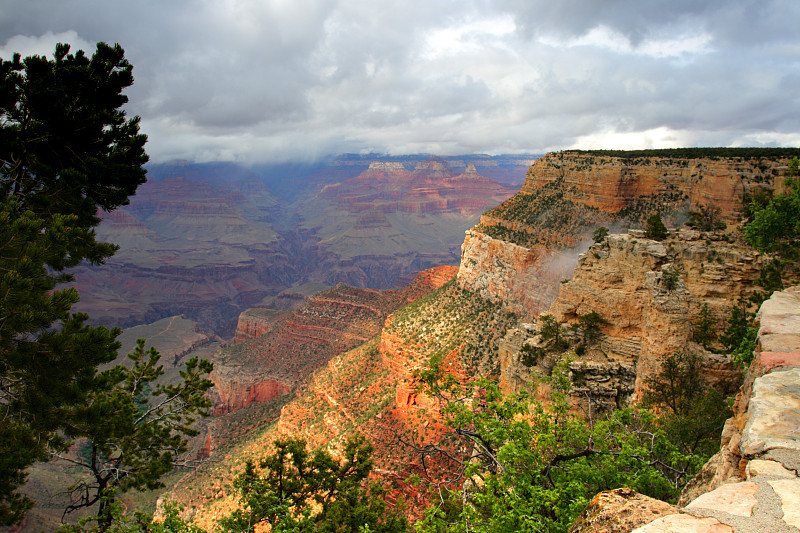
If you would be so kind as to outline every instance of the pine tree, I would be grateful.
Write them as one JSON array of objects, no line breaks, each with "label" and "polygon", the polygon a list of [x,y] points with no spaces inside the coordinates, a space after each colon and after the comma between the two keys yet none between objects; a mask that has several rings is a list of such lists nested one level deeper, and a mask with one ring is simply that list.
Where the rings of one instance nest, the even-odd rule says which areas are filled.
[{"label": "pine tree", "polygon": [[668,234],[668,231],[662,220],[660,214],[655,213],[648,218],[645,231],[645,237],[654,240],[662,240],[666,238]]},{"label": "pine tree", "polygon": [[163,486],[160,479],[177,465],[192,466],[193,461],[185,457],[188,437],[198,434],[192,426],[197,416],[207,416],[211,403],[203,394],[213,385],[205,376],[213,369],[208,361],[191,358],[180,373],[181,379],[178,383],[164,385],[156,381],[165,373],[159,364],[160,354],[153,348],[145,350],[145,339],[139,339],[135,348],[128,356],[130,366],[119,364],[98,374],[88,395],[88,404],[75,410],[65,430],[70,435],[86,439],[82,453],[76,458],[65,455],[59,457],[86,470],[91,480],[74,487],[71,495],[73,499],[64,514],[98,504],[97,519],[100,531],[108,530],[114,518],[112,513],[117,494],[130,490],[155,489]]},{"label": "pine tree", "polygon": [[132,70],[121,47],[99,43],[91,59],[81,51],[69,55],[69,45],[57,44],[53,59],[37,56],[0,61],[0,406],[3,410],[0,425],[0,526],[18,523],[32,503],[15,491],[25,480],[25,470],[33,461],[46,459],[48,451],[63,449],[72,438],[81,434],[70,425],[91,396],[102,389],[96,367],[116,358],[118,330],[86,326],[87,315],[69,313],[79,297],[74,288],[57,288],[72,278],[65,270],[84,261],[99,263],[114,253],[116,246],[96,241],[94,227],[99,224],[98,209],[109,211],[127,203],[128,198],[145,179],[145,136],[139,133],[139,117],[127,119],[122,108],[128,98],[121,92],[133,83]]}]

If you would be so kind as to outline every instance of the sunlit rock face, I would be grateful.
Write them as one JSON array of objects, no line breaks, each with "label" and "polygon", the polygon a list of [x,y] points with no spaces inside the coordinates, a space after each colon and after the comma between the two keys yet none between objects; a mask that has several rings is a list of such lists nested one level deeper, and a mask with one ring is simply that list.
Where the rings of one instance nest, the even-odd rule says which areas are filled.
[{"label": "sunlit rock face", "polygon": [[214,370],[210,378],[216,383],[212,395],[215,415],[226,414],[255,403],[265,403],[287,393],[297,384],[335,355],[360,345],[379,334],[388,315],[397,308],[412,302],[451,279],[455,273],[455,267],[439,267],[421,272],[408,287],[391,290],[361,289],[342,284],[312,296],[299,308],[290,314],[261,309],[251,309],[241,315],[235,343],[219,351],[214,357]]},{"label": "sunlit rock face", "polygon": [[[479,291],[488,298],[502,302],[531,317],[538,315],[550,305],[558,291],[557,282],[570,277],[577,256],[590,245],[593,231],[602,224],[616,232],[643,227],[647,217],[656,212],[660,213],[668,225],[679,226],[687,220],[689,211],[704,206],[718,207],[720,220],[733,224],[737,221],[747,195],[768,189],[781,189],[788,167],[788,158],[742,157],[641,157],[602,155],[596,152],[566,151],[548,154],[536,160],[527,172],[526,180],[519,193],[483,215],[480,222],[468,232],[462,247],[459,282],[464,289]],[[699,261],[706,270],[700,283],[706,283],[718,271],[713,262]]]},{"label": "sunlit rock face", "polygon": [[685,158],[681,157],[624,157],[600,155],[590,152],[566,152],[548,153],[536,161],[529,170],[520,193],[529,194],[550,183],[562,180],[566,198],[609,213],[617,213],[632,206],[639,198],[651,198],[678,205],[713,205],[720,208],[724,217],[733,222],[741,210],[741,198],[746,191],[761,187],[772,187],[776,177],[785,174],[787,159],[728,157]]}]

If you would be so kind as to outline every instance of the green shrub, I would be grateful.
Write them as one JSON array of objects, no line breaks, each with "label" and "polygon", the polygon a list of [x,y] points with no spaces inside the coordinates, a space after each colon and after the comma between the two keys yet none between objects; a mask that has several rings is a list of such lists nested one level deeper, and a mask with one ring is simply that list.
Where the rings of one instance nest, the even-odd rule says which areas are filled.
[{"label": "green shrub", "polygon": [[645,231],[645,237],[649,239],[658,240],[662,240],[666,238],[668,234],[667,229],[658,213],[654,213],[647,219],[647,223]]}]

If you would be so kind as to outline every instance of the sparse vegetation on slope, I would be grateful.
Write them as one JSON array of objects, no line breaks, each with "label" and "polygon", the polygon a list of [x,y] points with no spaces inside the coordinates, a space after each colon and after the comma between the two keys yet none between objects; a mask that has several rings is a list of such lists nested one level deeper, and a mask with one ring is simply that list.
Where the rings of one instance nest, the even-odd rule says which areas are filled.
[{"label": "sparse vegetation on slope", "polygon": [[459,288],[454,279],[441,288],[412,304],[395,312],[385,330],[385,334],[403,339],[403,344],[418,354],[420,358],[416,363],[425,365],[433,357],[441,358],[451,354],[458,354],[465,371],[470,374],[488,375],[499,371],[497,356],[498,342],[508,329],[516,323],[518,316],[508,311],[500,302],[492,302],[476,294]]},{"label": "sparse vegetation on slope", "polygon": [[570,246],[583,238],[588,229],[600,223],[607,222],[609,218],[597,209],[565,198],[563,181],[557,180],[547,184],[531,194],[519,193],[499,206],[489,211],[482,218],[482,222],[474,229],[493,237],[529,247],[534,245],[557,246]]}]

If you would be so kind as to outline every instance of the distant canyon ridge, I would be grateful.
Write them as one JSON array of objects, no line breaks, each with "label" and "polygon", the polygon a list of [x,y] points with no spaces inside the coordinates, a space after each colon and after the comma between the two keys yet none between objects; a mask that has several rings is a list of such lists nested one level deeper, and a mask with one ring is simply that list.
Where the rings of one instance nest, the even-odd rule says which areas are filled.
[{"label": "distant canyon ridge", "polygon": [[202,163],[176,162],[149,166],[147,183],[141,186],[128,206],[106,215],[97,232],[101,239],[120,245],[119,251],[104,265],[77,269],[75,285],[82,296],[76,310],[89,313],[93,323],[127,327],[181,314],[198,322],[203,329],[227,339],[233,336],[239,312],[251,307],[293,310],[309,295],[342,282],[356,287],[385,289],[405,285],[420,271],[436,265],[458,265],[465,231],[477,223],[481,214],[512,196],[524,181],[526,171],[537,156],[497,156],[475,155],[439,158],[422,155],[397,157],[346,155],[322,163],[243,166],[231,163]]}]

